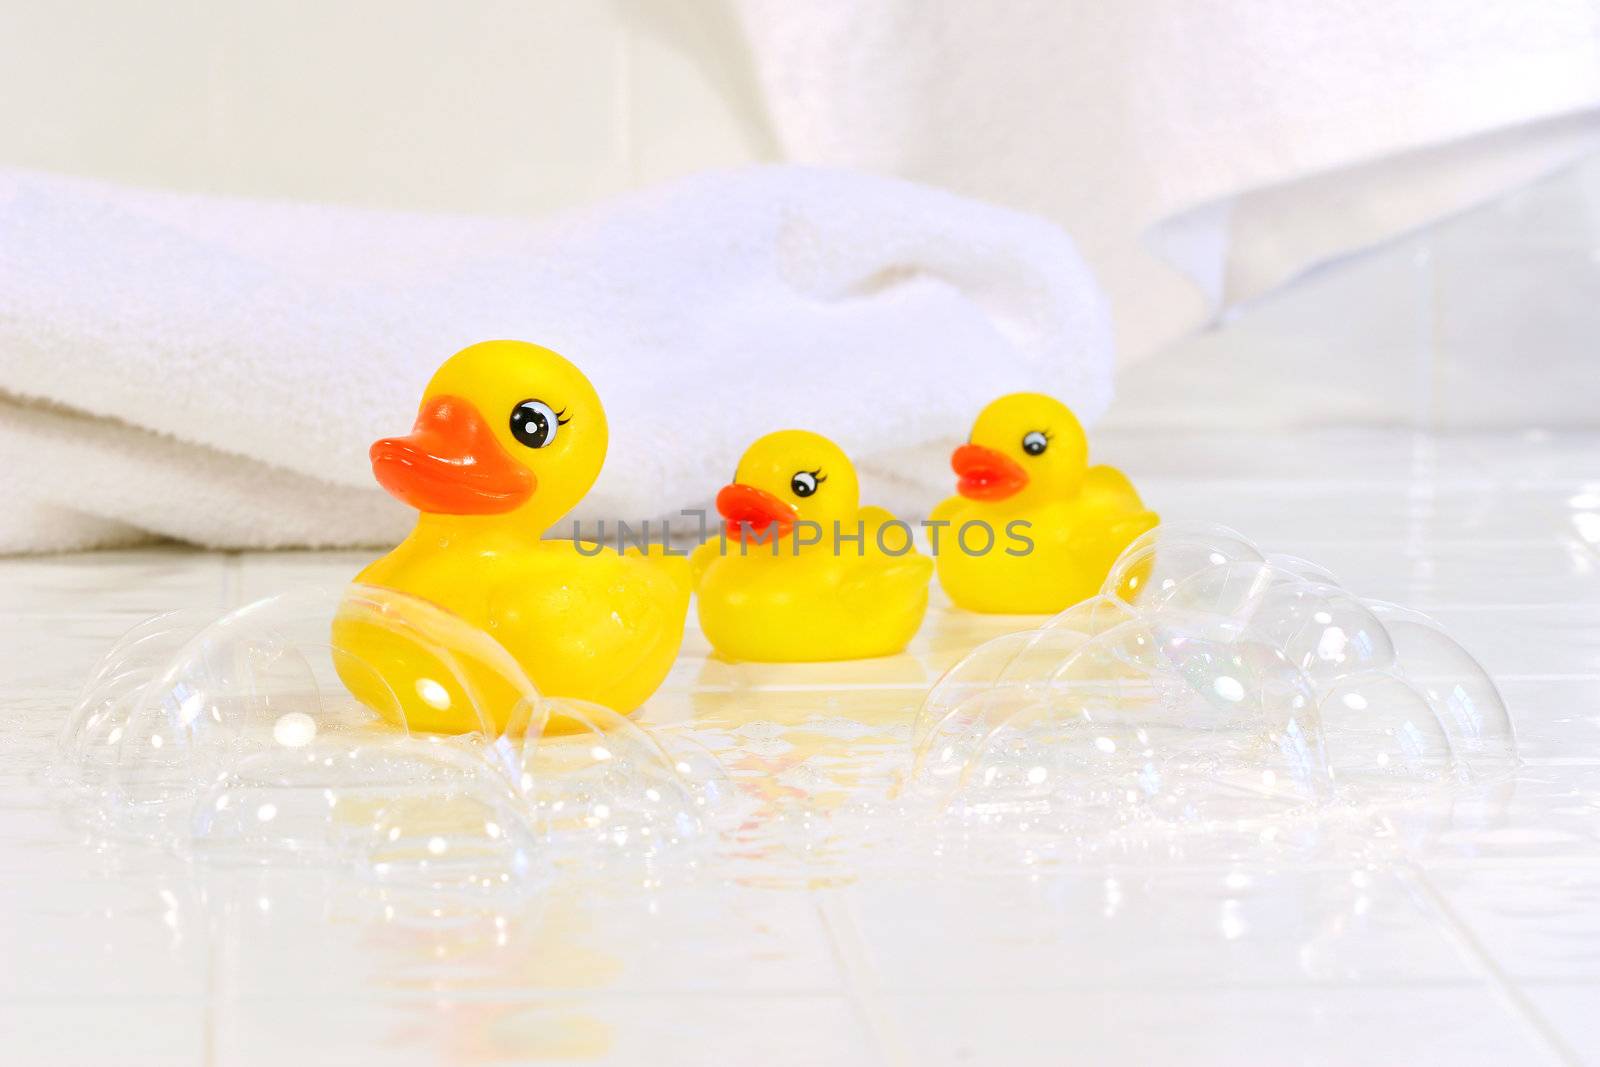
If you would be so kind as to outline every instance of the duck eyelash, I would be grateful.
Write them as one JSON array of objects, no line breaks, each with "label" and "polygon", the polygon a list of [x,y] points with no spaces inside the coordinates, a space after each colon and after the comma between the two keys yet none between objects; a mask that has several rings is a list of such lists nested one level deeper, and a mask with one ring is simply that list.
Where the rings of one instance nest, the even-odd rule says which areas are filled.
[{"label": "duck eyelash", "polygon": [[820,484],[826,481],[827,477],[823,475],[821,469],[819,468],[809,472],[816,480]]},{"label": "duck eyelash", "polygon": [[564,408],[555,413],[557,425],[565,425],[571,421],[570,419],[565,417],[567,412],[567,408]]}]

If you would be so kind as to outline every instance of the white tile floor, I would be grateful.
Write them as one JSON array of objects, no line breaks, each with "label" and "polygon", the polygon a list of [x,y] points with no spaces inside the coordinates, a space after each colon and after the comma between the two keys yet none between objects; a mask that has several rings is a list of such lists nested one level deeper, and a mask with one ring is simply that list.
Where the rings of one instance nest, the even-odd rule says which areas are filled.
[{"label": "white tile floor", "polygon": [[1374,429],[1249,435],[1111,428],[1097,440],[1098,455],[1123,462],[1164,515],[1229,521],[1265,545],[1328,563],[1354,591],[1432,610],[1498,675],[1514,713],[1527,763],[1510,784],[1446,806],[1388,862],[1336,848],[1316,862],[1011,870],[856,871],[831,837],[827,813],[883,787],[883,769],[904,755],[909,720],[928,681],[974,643],[1008,624],[937,609],[908,655],[862,665],[767,668],[717,663],[692,632],[681,665],[641,718],[660,729],[687,731],[716,748],[755,806],[745,825],[702,871],[652,887],[571,877],[524,904],[453,911],[441,921],[386,919],[384,899],[345,880],[303,872],[203,870],[162,854],[99,845],[64,822],[39,774],[81,678],[116,634],[148,613],[180,606],[226,607],[291,585],[344,579],[368,554],[209,554],[169,548],[0,563],[0,1062],[132,1064],[579,1062],[730,1063],[1600,1063],[1600,434],[1417,434]]}]

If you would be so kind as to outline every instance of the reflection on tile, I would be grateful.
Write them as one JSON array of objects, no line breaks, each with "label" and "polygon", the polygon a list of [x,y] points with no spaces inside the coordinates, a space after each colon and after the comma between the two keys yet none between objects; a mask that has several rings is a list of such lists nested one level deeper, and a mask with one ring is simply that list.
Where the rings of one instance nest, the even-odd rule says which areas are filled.
[{"label": "reflection on tile", "polygon": [[[246,871],[208,881],[204,913],[193,916],[197,936],[211,938],[217,951],[212,982],[230,997],[268,996],[289,989],[301,995],[349,996],[354,990],[389,997],[447,990],[483,997],[516,997],[555,990],[621,993],[835,993],[844,983],[816,909],[807,895],[724,885],[616,883],[571,873],[536,898],[498,903],[413,899],[387,892],[354,892],[346,879]],[[319,937],[308,942],[302,931],[315,928]]]},{"label": "reflection on tile", "polygon": [[156,989],[128,999],[0,1000],[0,1034],[4,1034],[6,1062],[17,1064],[114,1064],[141,1067],[199,1067],[211,1061],[207,1055],[208,1011],[204,998],[169,998]]},{"label": "reflection on tile", "polygon": [[1540,864],[1536,860],[1510,865],[1484,865],[1468,868],[1444,866],[1426,876],[1487,951],[1514,979],[1536,981],[1600,981],[1600,851],[1596,849],[1590,862]]},{"label": "reflection on tile", "polygon": [[1435,810],[1411,811],[1393,821],[1398,825],[1411,825],[1413,842],[1409,850],[1414,858],[1428,866],[1456,861],[1592,860],[1600,856],[1600,764],[1531,763],[1518,769],[1511,777],[1438,803]]},{"label": "reflection on tile", "polygon": [[1339,577],[1344,586],[1360,595],[1396,602],[1431,611],[1453,605],[1526,607],[1539,605],[1600,604],[1600,558],[1576,542],[1550,538],[1536,542],[1514,541],[1435,542],[1396,550],[1396,539],[1388,542],[1298,541],[1286,550],[1325,565]]},{"label": "reflection on tile", "polygon": [[770,663],[730,662],[711,653],[691,614],[690,633],[686,634],[684,652],[662,690],[666,692],[721,690],[775,691],[780,690],[870,690],[883,689],[924,690],[967,652],[988,639],[1040,624],[1045,616],[982,615],[956,610],[938,589],[934,589],[923,625],[904,653],[893,656],[829,663]]},{"label": "reflection on tile", "polygon": [[785,732],[803,732],[836,736],[845,741],[875,735],[904,738],[925,692],[926,685],[856,689],[839,687],[747,691],[703,690],[673,699],[652,703],[641,716],[641,722],[687,723],[704,732],[745,732],[745,736],[755,736],[749,728],[756,723],[771,723]]},{"label": "reflection on tile", "polygon": [[1548,677],[1580,678],[1600,676],[1600,604],[1571,602],[1565,604],[1497,607],[1465,607],[1439,606],[1428,611],[1495,677]]},{"label": "reflection on tile", "polygon": [[1596,1004],[1600,1004],[1600,983],[1553,983],[1532,982],[1523,984],[1522,988],[1533,1008],[1560,1036],[1575,1061],[1588,1067],[1600,1062],[1600,1035],[1596,1034],[1594,1017]]},{"label": "reflection on tile", "polygon": [[1556,534],[1582,543],[1576,531],[1589,520],[1577,518],[1600,510],[1600,494],[1591,506],[1569,484],[1544,488],[1515,488],[1492,480],[1442,488],[1425,482],[1328,482],[1282,483],[1265,490],[1259,483],[1164,478],[1140,484],[1148,500],[1167,518],[1219,522],[1266,539],[1270,533],[1269,548],[1305,555],[1307,545],[1353,543],[1414,552],[1435,544],[1493,542],[1546,543]]},{"label": "reflection on tile", "polygon": [[[196,997],[205,994],[206,930],[196,919],[196,891],[186,879],[133,877],[116,880],[69,880],[46,861],[24,874],[1,872],[0,913],[27,916],[26,925],[0,923],[0,953],[11,963],[0,971],[0,1005],[9,997],[57,997],[98,1002],[119,997]],[[45,951],[49,945],[74,945],[75,951]]]},{"label": "reflection on tile", "polygon": [[1239,866],[1189,870],[1112,870],[1082,874],[1046,874],[1031,882],[962,880],[863,885],[843,890],[881,983],[892,992],[942,989],[985,991],[1158,986],[1290,985],[1335,982],[1469,981],[1475,975],[1426,899],[1404,875],[1364,868],[1284,871]]},{"label": "reflection on tile", "polygon": [[1410,429],[1382,429],[1345,425],[1285,431],[1239,431],[1235,429],[1109,429],[1095,435],[1094,459],[1123,468],[1141,488],[1147,479],[1229,481],[1242,488],[1252,483],[1268,494],[1280,485],[1305,488],[1313,484],[1379,486],[1411,481],[1455,485],[1481,482],[1488,472],[1480,455],[1445,438],[1422,437]]},{"label": "reflection on tile", "polygon": [[1571,492],[1574,506],[1594,506],[1581,504],[1600,484],[1600,456],[1596,456],[1595,433],[1592,424],[1564,428],[1536,424],[1510,432],[1462,434],[1459,438],[1463,452],[1500,488],[1508,490],[1523,488],[1559,489]]},{"label": "reflection on tile", "polygon": [[1011,992],[900,996],[887,998],[911,1062],[933,1065],[987,1063],[1018,1065],[1133,1063],[1213,1064],[1288,1063],[1337,1067],[1358,1063],[1558,1064],[1560,1055],[1484,985],[1406,986],[1367,985],[1357,988],[1327,987],[1305,992],[1264,987],[1229,990],[1076,990],[1069,993]]},{"label": "reflection on tile", "polygon": [[548,1063],[653,1064],[688,1067],[719,1062],[805,1067],[816,1064],[869,1064],[878,1062],[865,1027],[850,1003],[842,996],[793,995],[780,997],[722,994],[714,996],[632,996],[552,995],[513,999],[459,999],[443,996],[398,1000],[252,998],[224,1003],[216,1021],[217,1058],[220,1063],[277,1067],[288,1048],[316,1049],[316,1063],[472,1064]]},{"label": "reflection on tile", "polygon": [[[98,843],[63,820],[40,772],[84,674],[111,641],[147,612],[188,606],[213,609],[298,586],[345,581],[370,552],[218,555],[167,549],[0,564],[0,957],[37,963],[0,969],[0,1028],[19,1062],[192,1063],[557,1061],[690,1063],[1435,1062],[1536,1063],[1600,1048],[1592,1005],[1600,972],[1600,517],[1600,449],[1600,434],[1456,434],[1430,440],[1390,429],[1231,434],[1203,428],[1169,435],[1145,430],[1108,433],[1104,458],[1122,451],[1154,504],[1170,516],[1230,521],[1264,545],[1328,563],[1356,593],[1420,603],[1499,677],[1523,742],[1524,767],[1472,790],[1395,805],[1277,861],[1236,867],[1168,857],[1007,874],[972,861],[995,850],[897,851],[915,828],[872,818],[904,765],[911,726],[928,684],[980,642],[1040,621],[959,613],[935,590],[926,624],[904,655],[847,664],[739,665],[715,659],[692,620],[671,679],[636,717],[671,742],[691,741],[717,754],[736,792],[734,827],[682,869],[627,876],[566,868],[530,899],[440,905],[330,873],[189,866],[172,855]],[[881,866],[841,862],[841,835],[881,834]],[[1354,846],[1380,834],[1382,862]]]},{"label": "reflection on tile", "polygon": [[1503,679],[1499,687],[1516,724],[1519,754],[1526,760],[1584,761],[1600,763],[1600,676],[1584,678],[1541,679]]},{"label": "reflection on tile", "polygon": [[693,670],[685,668],[673,672],[673,688],[693,690],[761,690],[857,688],[867,690],[882,688],[924,689],[937,674],[914,651],[898,655],[835,663],[735,663],[708,657],[695,664]]}]

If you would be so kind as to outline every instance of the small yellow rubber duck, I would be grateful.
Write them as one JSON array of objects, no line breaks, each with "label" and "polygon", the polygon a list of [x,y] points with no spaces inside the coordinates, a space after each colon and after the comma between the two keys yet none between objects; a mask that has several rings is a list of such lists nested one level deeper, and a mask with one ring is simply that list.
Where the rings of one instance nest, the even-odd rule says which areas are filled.
[{"label": "small yellow rubber duck", "polygon": [[[994,400],[978,416],[968,442],[954,451],[950,464],[958,477],[957,494],[936,506],[930,519],[950,525],[940,529],[936,558],[940,583],[953,602],[968,610],[993,613],[1055,613],[1097,594],[1114,560],[1131,540],[1158,523],[1158,517],[1144,507],[1134,487],[1120,471],[1108,466],[1087,467],[1087,440],[1078,420],[1063,403],[1045,394],[1017,393]],[[962,532],[971,523],[986,524],[987,530]]]},{"label": "small yellow rubber duck", "polygon": [[860,507],[858,477],[847,455],[829,439],[808,431],[786,430],[764,436],[751,445],[738,464],[734,483],[720,489],[715,504],[727,527],[727,537],[710,539],[693,553],[699,620],[710,643],[725,658],[770,662],[844,660],[891,655],[902,650],[918,629],[926,609],[933,562],[913,549],[911,528],[880,507]]},{"label": "small yellow rubber duck", "polygon": [[[442,365],[427,386],[411,435],[381,439],[369,450],[374,474],[384,489],[421,513],[415,529],[397,548],[359,573],[357,582],[401,591],[432,602],[491,635],[512,655],[542,695],[593,702],[627,714],[657,689],[678,654],[692,585],[686,559],[628,553],[541,537],[589,491],[601,469],[609,443],[606,417],[594,387],[576,366],[550,349],[519,341],[490,341],[464,349]],[[448,649],[456,669],[396,630],[336,618],[333,643],[356,662],[341,662],[341,676],[356,696],[389,718],[402,718],[412,730],[434,732],[505,731],[518,699],[497,673]],[[463,692],[462,676],[477,693]]]}]

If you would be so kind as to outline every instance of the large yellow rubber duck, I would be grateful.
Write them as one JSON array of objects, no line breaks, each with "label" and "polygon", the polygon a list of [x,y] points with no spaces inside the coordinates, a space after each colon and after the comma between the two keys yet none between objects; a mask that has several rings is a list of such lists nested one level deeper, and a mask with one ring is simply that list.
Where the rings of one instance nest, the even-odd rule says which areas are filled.
[{"label": "large yellow rubber duck", "polygon": [[[411,435],[381,439],[369,450],[374,474],[383,488],[421,513],[415,529],[397,548],[359,573],[356,582],[394,589],[432,602],[492,636],[520,665],[542,695],[593,702],[623,713],[636,709],[663,681],[680,647],[691,585],[687,559],[635,554],[540,537],[587,493],[601,470],[609,442],[606,418],[595,389],[575,365],[551,350],[519,341],[490,341],[461,350],[441,367],[427,386]],[[335,622],[334,640],[345,685],[388,718],[402,717],[411,729],[432,732],[505,731],[519,698],[497,673],[464,650],[446,649],[443,657],[394,628],[342,617]]]},{"label": "large yellow rubber duck", "polygon": [[[938,528],[937,568],[941,585],[955,604],[973,611],[996,613],[1055,613],[1098,593],[1112,563],[1130,541],[1159,522],[1157,515],[1145,509],[1134,487],[1120,471],[1108,466],[1087,467],[1087,440],[1078,420],[1062,402],[1043,394],[1017,393],[994,400],[979,414],[968,442],[954,451],[950,464],[958,477],[957,494],[937,505],[930,519],[950,525]],[[962,532],[972,522],[986,525]]]},{"label": "large yellow rubber duck", "polygon": [[860,507],[858,477],[847,455],[829,439],[808,431],[786,430],[766,435],[751,445],[738,464],[734,482],[717,493],[717,508],[727,525],[727,536],[710,539],[693,553],[699,620],[708,640],[722,656],[733,659],[777,662],[842,660],[891,655],[902,650],[917,631],[926,609],[932,562],[911,547],[911,528],[880,507]]}]

